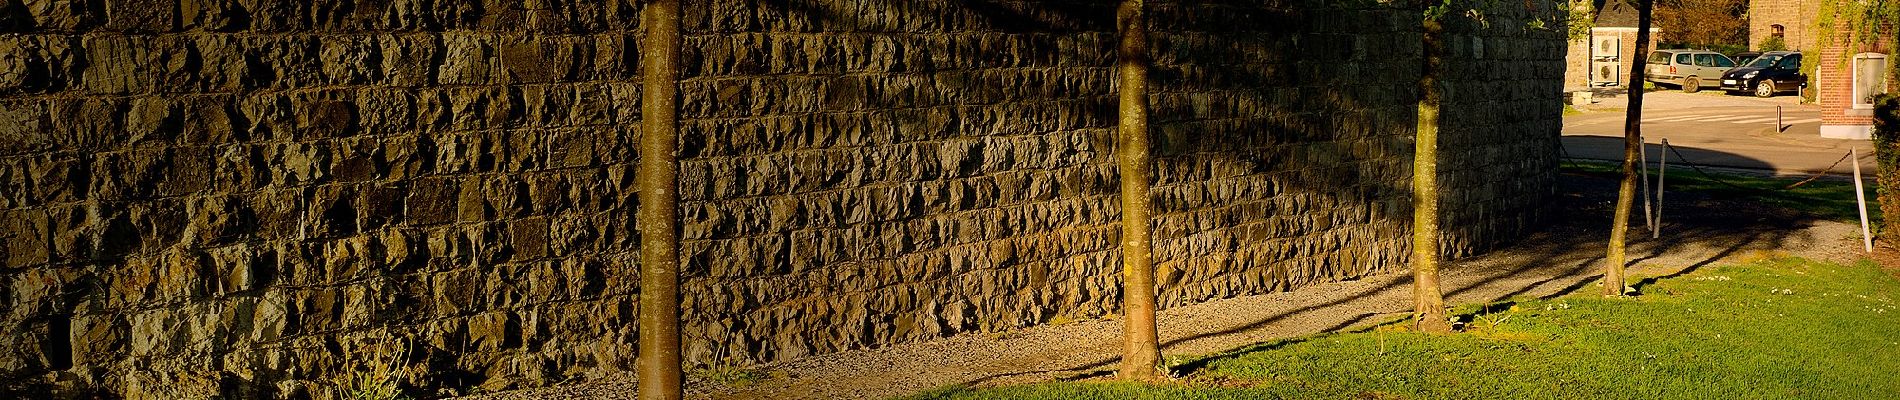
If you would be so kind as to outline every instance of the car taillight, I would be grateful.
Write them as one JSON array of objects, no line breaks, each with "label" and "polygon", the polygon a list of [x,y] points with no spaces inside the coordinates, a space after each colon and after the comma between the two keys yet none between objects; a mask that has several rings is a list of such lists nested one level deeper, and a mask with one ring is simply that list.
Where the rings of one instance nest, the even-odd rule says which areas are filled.
[{"label": "car taillight", "polygon": [[1673,74],[1677,73],[1677,68],[1674,66],[1670,66],[1669,69],[1669,73]]}]

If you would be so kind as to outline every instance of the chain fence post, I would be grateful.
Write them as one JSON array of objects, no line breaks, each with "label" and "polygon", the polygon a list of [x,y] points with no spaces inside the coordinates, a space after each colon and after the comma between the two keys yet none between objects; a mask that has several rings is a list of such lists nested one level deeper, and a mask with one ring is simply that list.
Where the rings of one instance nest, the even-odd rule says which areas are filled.
[{"label": "chain fence post", "polygon": [[1666,138],[1662,138],[1661,141],[1662,150],[1659,155],[1659,164],[1655,196],[1655,227],[1652,231],[1652,239],[1658,239],[1660,234],[1663,203],[1664,186],[1665,182],[1667,162],[1667,157],[1670,150],[1670,145]]},{"label": "chain fence post", "polygon": [[1857,147],[1850,148],[1850,158],[1853,158],[1853,178],[1863,240],[1864,248],[1867,253],[1872,253],[1873,249],[1864,193],[1863,187],[1861,170],[1857,151]]}]

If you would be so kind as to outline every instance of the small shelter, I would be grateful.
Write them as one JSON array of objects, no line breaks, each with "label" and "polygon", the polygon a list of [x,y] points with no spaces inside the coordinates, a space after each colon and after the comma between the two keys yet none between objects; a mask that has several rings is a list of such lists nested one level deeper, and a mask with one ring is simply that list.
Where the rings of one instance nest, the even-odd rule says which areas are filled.
[{"label": "small shelter", "polygon": [[[1597,10],[1593,14],[1593,26],[1588,37],[1574,40],[1570,43],[1567,58],[1565,85],[1569,91],[1600,88],[1621,88],[1628,87],[1629,64],[1643,62],[1643,55],[1634,54],[1636,46],[1639,18],[1637,7],[1633,2],[1604,1],[1600,4],[1589,5]],[[1659,31],[1653,24],[1649,30],[1650,48],[1654,50]]]}]

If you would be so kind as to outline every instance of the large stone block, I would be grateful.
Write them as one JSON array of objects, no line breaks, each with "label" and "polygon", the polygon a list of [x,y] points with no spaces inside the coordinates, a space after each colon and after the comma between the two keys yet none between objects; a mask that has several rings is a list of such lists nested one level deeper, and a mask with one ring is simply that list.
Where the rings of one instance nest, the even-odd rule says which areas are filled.
[{"label": "large stone block", "polygon": [[515,314],[508,312],[490,312],[467,317],[466,322],[470,348],[476,351],[488,352],[511,348],[519,346],[521,342],[521,322]]},{"label": "large stone block", "polygon": [[159,58],[155,52],[151,38],[133,36],[94,36],[85,38],[83,45],[88,66],[83,72],[83,86],[89,92],[103,94],[145,93],[153,90],[158,68]]},{"label": "large stone block", "polygon": [[441,35],[443,61],[438,67],[436,83],[450,85],[475,85],[505,83],[505,78],[501,76],[500,63],[497,56],[499,38],[493,35],[469,33],[458,33]]},{"label": "large stone block", "polygon": [[223,32],[242,28],[248,24],[247,15],[248,11],[236,0],[185,0],[177,2],[178,21],[180,27],[186,29],[197,28],[209,31]]},{"label": "large stone block", "polygon": [[52,250],[50,225],[48,217],[42,210],[5,210],[0,212],[0,242],[5,242],[6,256],[0,265],[9,268],[20,268],[41,265],[49,261]]},{"label": "large stone block", "polygon": [[105,10],[96,2],[81,0],[42,0],[22,3],[27,11],[30,22],[29,27],[37,31],[68,32],[89,28],[103,22]]},{"label": "large stone block", "polygon": [[34,151],[44,151],[54,145],[56,136],[51,132],[52,125],[46,104],[35,99],[0,99],[0,154],[19,154]]},{"label": "large stone block", "polygon": [[102,28],[107,30],[138,33],[153,32],[167,32],[177,28],[178,2],[158,2],[138,0],[109,0],[104,2],[106,21]]}]

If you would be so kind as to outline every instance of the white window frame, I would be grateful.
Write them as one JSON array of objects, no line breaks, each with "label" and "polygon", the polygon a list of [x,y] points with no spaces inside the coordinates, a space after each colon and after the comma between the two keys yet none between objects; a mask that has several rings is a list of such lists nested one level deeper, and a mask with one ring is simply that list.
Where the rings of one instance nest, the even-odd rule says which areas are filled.
[{"label": "white window frame", "polygon": [[[1866,60],[1879,59],[1883,64],[1891,62],[1887,55],[1879,53],[1861,53],[1853,56],[1850,66],[1850,103],[1852,109],[1861,110],[1869,110],[1873,108],[1872,102],[1863,102],[1872,93],[1862,93],[1861,77],[1861,63]],[[1881,83],[1875,86],[1884,90],[1888,86],[1886,81],[1888,78],[1887,73],[1878,73]]]}]

